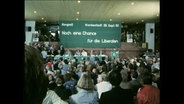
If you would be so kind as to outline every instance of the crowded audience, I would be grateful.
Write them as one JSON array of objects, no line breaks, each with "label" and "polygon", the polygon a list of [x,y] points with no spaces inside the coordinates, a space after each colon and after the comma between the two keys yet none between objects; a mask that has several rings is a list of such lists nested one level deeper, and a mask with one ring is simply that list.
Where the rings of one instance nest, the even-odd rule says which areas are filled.
[{"label": "crowded audience", "polygon": [[[160,104],[160,58],[158,55],[154,57],[149,57],[144,56],[132,58],[122,58],[120,57],[116,58],[104,57],[100,59],[96,57],[94,58],[85,58],[78,60],[75,58],[80,55],[89,56],[84,49],[80,53],[79,49],[75,54],[70,53],[70,56],[77,56],[75,57],[61,57],[66,54],[58,52],[59,57],[57,58],[48,55],[47,51],[50,49],[51,55],[57,56],[53,54],[55,49],[51,48],[41,45],[36,44],[31,46],[25,46],[25,73],[26,77],[25,81],[26,95],[28,95],[26,99],[27,104],[76,104]],[[52,44],[51,47],[55,47]],[[33,88],[37,88],[34,90]]]}]

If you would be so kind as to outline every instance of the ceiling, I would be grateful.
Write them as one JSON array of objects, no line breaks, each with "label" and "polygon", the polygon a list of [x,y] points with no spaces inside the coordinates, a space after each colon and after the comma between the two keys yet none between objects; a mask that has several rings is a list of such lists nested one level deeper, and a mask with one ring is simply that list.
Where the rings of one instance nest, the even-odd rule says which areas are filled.
[{"label": "ceiling", "polygon": [[[55,22],[71,20],[75,20],[77,19],[81,21],[120,21],[123,23],[133,23],[154,22],[159,22],[160,6],[160,1],[158,0],[80,0],[80,3],[78,3],[78,0],[25,0],[25,20],[34,20],[39,22],[43,21],[44,22]],[[131,5],[133,1],[134,5]],[[33,12],[36,11],[36,13]]]}]

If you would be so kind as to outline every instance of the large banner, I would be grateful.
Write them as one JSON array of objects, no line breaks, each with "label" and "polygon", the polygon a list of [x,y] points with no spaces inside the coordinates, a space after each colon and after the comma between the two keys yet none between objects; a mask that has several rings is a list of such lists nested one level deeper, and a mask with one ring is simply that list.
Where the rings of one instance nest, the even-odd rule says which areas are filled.
[{"label": "large banner", "polygon": [[120,48],[121,44],[121,22],[103,22],[85,21],[64,21],[60,23],[60,41],[63,45],[64,47],[69,48]]}]

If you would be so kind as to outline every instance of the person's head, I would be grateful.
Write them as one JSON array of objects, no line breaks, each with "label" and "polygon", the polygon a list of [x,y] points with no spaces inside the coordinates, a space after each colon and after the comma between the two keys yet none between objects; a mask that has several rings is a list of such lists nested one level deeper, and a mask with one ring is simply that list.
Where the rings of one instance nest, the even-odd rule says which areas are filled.
[{"label": "person's head", "polygon": [[78,81],[79,80],[79,76],[73,71],[71,73],[70,71],[71,77],[72,80],[77,80]]},{"label": "person's head", "polygon": [[138,75],[137,71],[133,71],[132,73],[131,71],[131,78],[133,78],[137,79]]},{"label": "person's head", "polygon": [[84,66],[81,65],[78,67],[79,71],[84,72],[85,70]]},{"label": "person's head", "polygon": [[92,73],[96,73],[94,74],[98,73],[97,68],[95,67],[92,68]]},{"label": "person's head", "polygon": [[57,77],[57,76],[61,75],[61,70],[59,68],[57,69],[56,70],[55,76]]},{"label": "person's head", "polygon": [[42,60],[41,56],[38,50],[35,48],[34,47],[25,45],[25,50],[24,55],[25,53],[24,64],[24,96],[24,104],[41,104],[46,94],[47,90],[48,81],[47,78],[44,73],[44,64]]},{"label": "person's head", "polygon": [[45,68],[47,71],[51,71],[51,66],[50,65],[46,65]]},{"label": "person's head", "polygon": [[50,81],[54,81],[54,76],[52,74],[48,74],[48,80]]},{"label": "person's head", "polygon": [[126,70],[121,70],[120,74],[121,72],[122,82],[127,82],[128,80],[128,74]]},{"label": "person's head", "polygon": [[159,73],[159,69],[155,67],[154,67],[152,71],[153,74],[158,73]]},{"label": "person's head", "polygon": [[78,81],[77,86],[78,87],[81,89],[90,90],[94,90],[94,86],[91,76],[88,72],[84,72]]},{"label": "person's head", "polygon": [[102,60],[105,60],[106,58],[107,57],[102,57]]},{"label": "person's head", "polygon": [[137,70],[138,75],[148,72],[148,71],[149,70],[144,67],[138,67]]},{"label": "person's head", "polygon": [[64,63],[67,64],[69,63],[67,59],[64,59]]},{"label": "person's head", "polygon": [[120,72],[116,70],[112,70],[109,74],[107,78],[110,83],[114,86],[116,86],[120,85],[120,84],[122,80],[122,78]]},{"label": "person's head", "polygon": [[63,85],[64,84],[64,80],[63,75],[60,75],[56,77],[56,81],[55,81],[57,85]]},{"label": "person's head", "polygon": [[152,85],[152,80],[153,82],[152,78],[153,80],[153,76],[150,72],[146,72],[140,75],[140,83],[143,85],[147,84]]},{"label": "person's head", "polygon": [[103,82],[101,81],[106,81],[107,79],[107,75],[104,73],[100,74],[99,74],[97,79],[98,83]]},{"label": "person's head", "polygon": [[153,78],[153,82],[157,82],[160,77],[160,71],[156,68],[154,68],[152,72]]}]

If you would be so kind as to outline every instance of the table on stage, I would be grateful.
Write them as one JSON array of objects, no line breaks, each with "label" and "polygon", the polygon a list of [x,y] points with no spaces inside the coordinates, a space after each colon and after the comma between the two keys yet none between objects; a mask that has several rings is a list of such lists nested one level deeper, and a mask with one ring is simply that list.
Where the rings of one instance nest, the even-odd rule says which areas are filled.
[{"label": "table on stage", "polygon": [[66,55],[62,56],[56,55],[55,57],[54,55],[54,60],[56,60],[60,58],[61,57],[62,57],[64,61],[64,59],[69,59],[70,60],[74,59],[74,57],[76,57],[76,58],[78,61],[78,62],[84,59],[87,60],[87,58],[89,58],[93,61],[96,59],[94,58],[98,58],[101,62],[102,58],[103,57],[107,58],[109,56],[104,55],[100,56],[69,56]]}]

